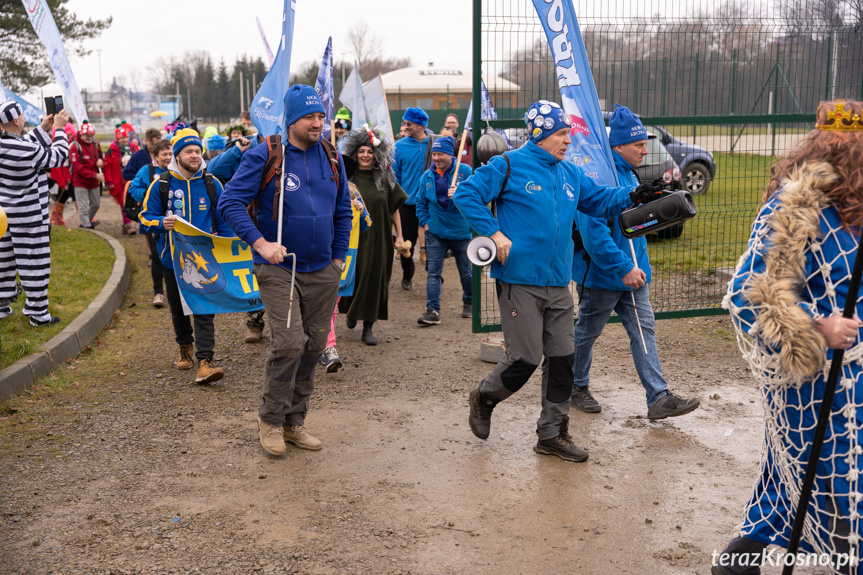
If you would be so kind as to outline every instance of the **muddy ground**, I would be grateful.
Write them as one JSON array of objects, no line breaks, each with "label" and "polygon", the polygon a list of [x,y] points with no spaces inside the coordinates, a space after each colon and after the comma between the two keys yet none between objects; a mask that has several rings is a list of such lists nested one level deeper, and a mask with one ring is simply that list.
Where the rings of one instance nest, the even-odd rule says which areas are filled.
[{"label": "muddy ground", "polygon": [[[390,320],[376,325],[380,345],[368,348],[360,340],[360,329],[348,330],[341,317],[337,324],[338,348],[346,366],[335,375],[319,370],[307,427],[325,443],[320,453],[290,448],[286,458],[270,458],[259,446],[255,422],[266,345],[244,345],[244,316],[218,316],[216,360],[228,374],[217,386],[192,385],[193,373],[175,370],[176,351],[167,309],[154,310],[142,238],[122,238],[135,268],[130,292],[112,324],[83,356],[64,365],[31,392],[0,405],[0,521],[0,572],[9,574],[290,573],[460,574],[609,573],[708,574],[711,554],[733,535],[757,472],[762,426],[757,391],[741,360],[726,317],[659,321],[658,338],[663,367],[673,392],[702,398],[702,408],[687,416],[655,423],[647,421],[643,390],[637,380],[621,325],[607,327],[596,348],[591,387],[604,409],[596,416],[573,411],[571,431],[577,443],[589,449],[590,461],[578,465],[532,452],[539,401],[538,374],[521,392],[495,409],[489,440],[475,439],[467,425],[467,394],[492,367],[479,359],[481,336],[470,333],[470,320],[460,318],[459,282],[451,259],[446,262],[441,326],[420,329],[415,321],[425,308],[424,272],[420,271],[410,293],[392,283]],[[119,227],[102,208],[103,228],[119,237]]]}]

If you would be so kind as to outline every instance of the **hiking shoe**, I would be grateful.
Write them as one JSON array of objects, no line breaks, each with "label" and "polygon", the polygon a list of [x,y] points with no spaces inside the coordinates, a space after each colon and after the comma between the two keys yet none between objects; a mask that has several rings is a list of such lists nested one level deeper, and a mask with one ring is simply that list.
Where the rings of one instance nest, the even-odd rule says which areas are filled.
[{"label": "hiking shoe", "polygon": [[263,330],[258,328],[250,328],[244,340],[244,342],[249,344],[261,342],[263,337]]},{"label": "hiking shoe", "polygon": [[402,289],[407,291],[412,289],[412,280],[408,279],[406,279],[402,281]]},{"label": "hiking shoe", "polygon": [[573,388],[570,401],[572,406],[581,411],[587,413],[597,413],[601,412],[601,406],[590,393],[588,386],[573,386]]},{"label": "hiking shoe", "polygon": [[283,456],[286,452],[286,445],[284,439],[282,426],[272,426],[264,422],[259,417],[257,421],[261,446],[269,454],[277,456]]},{"label": "hiking shoe", "polygon": [[335,373],[341,368],[343,364],[337,353],[335,346],[329,346],[325,348],[320,360],[320,361],[326,368],[326,373]]},{"label": "hiking shoe", "polygon": [[484,440],[488,438],[490,430],[490,420],[492,412],[497,402],[491,399],[483,398],[478,387],[470,392],[469,399],[470,410],[469,413],[469,425],[471,430],[476,437]]},{"label": "hiking shoe", "polygon": [[424,247],[420,247],[420,251],[419,258],[421,264],[427,265],[427,255],[426,248]]},{"label": "hiking shoe", "polygon": [[283,435],[284,441],[291,443],[297,447],[304,449],[316,451],[322,449],[322,442],[318,439],[312,436],[304,426],[283,426]]},{"label": "hiking shoe", "polygon": [[419,319],[418,317],[417,323],[422,326],[440,325],[441,321],[439,312],[429,308]]},{"label": "hiking shoe", "polygon": [[652,406],[648,409],[648,418],[651,420],[657,420],[666,418],[680,416],[689,413],[698,408],[700,404],[700,400],[696,398],[685,399],[669,392],[661,398]]},{"label": "hiking shoe", "polygon": [[588,452],[574,444],[571,437],[568,433],[568,426],[569,418],[565,417],[561,425],[560,431],[558,436],[544,440],[539,440],[534,448],[535,452],[546,455],[555,455],[567,461],[578,462],[582,462],[587,460],[589,456]]},{"label": "hiking shoe", "polygon": [[213,383],[222,379],[225,374],[224,369],[220,367],[214,367],[211,359],[202,359],[199,363],[195,381],[196,384],[204,384]]},{"label": "hiking shoe", "polygon": [[472,318],[472,302],[466,302],[463,304],[463,308],[461,316],[463,318]]},{"label": "hiking shoe", "polygon": [[49,316],[49,319],[42,321],[36,320],[35,318],[31,317],[29,321],[30,326],[35,327],[40,327],[55,324],[60,322],[61,318],[54,316]]},{"label": "hiking shoe", "polygon": [[154,295],[152,303],[153,307],[160,308],[164,307],[165,297],[163,293],[158,293]]},{"label": "hiking shoe", "polygon": [[187,370],[192,368],[194,364],[192,357],[193,345],[191,344],[180,345],[179,352],[179,357],[175,367],[180,370]]}]

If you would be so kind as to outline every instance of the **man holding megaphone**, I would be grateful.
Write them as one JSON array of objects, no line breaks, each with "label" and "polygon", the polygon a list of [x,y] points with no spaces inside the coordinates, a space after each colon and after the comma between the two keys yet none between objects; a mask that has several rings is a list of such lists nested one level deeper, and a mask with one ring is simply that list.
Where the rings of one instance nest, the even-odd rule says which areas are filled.
[{"label": "man holding megaphone", "polygon": [[[458,187],[452,199],[477,234],[489,236],[494,242],[498,256],[491,266],[491,278],[496,278],[503,331],[506,342],[506,355],[470,395],[469,425],[476,436],[485,440],[489,435],[491,414],[496,405],[516,392],[527,382],[545,355],[548,377],[543,380],[541,414],[537,423],[538,442],[534,449],[537,453],[557,456],[568,461],[586,461],[589,454],[573,443],[568,431],[574,343],[572,322],[573,302],[569,289],[573,251],[572,231],[576,209],[597,217],[614,218],[634,201],[647,202],[661,197],[652,184],[611,188],[599,185],[579,167],[563,160],[570,142],[571,118],[555,103],[542,100],[532,105],[524,116],[531,138],[522,148],[492,159]],[[487,206],[492,201],[496,203],[497,219]]]}]

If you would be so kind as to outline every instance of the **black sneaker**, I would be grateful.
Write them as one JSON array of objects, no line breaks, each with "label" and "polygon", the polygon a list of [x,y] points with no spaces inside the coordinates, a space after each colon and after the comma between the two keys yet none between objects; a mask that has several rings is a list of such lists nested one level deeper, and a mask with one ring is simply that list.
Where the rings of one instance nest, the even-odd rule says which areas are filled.
[{"label": "black sneaker", "polygon": [[571,397],[571,405],[582,412],[589,413],[597,413],[601,412],[601,406],[590,393],[588,386],[573,386]]},{"label": "black sneaker", "polygon": [[471,302],[467,302],[463,304],[463,310],[461,316],[463,318],[472,318],[472,304]]},{"label": "black sneaker", "polygon": [[50,319],[43,321],[39,321],[31,317],[29,320],[29,324],[33,327],[40,327],[58,323],[61,321],[61,318],[54,316],[50,316]]},{"label": "black sneaker", "polygon": [[402,289],[407,291],[412,289],[412,281],[409,279],[404,279],[402,282]]},{"label": "black sneaker", "polygon": [[487,439],[490,431],[490,418],[496,402],[490,399],[484,399],[481,394],[478,387],[470,392],[469,401],[470,408],[469,415],[469,425],[471,430],[475,436],[481,439]]},{"label": "black sneaker", "polygon": [[689,413],[698,408],[700,404],[700,400],[696,398],[685,399],[668,392],[665,396],[661,398],[652,406],[648,409],[648,418],[651,420],[656,420],[684,415]]},{"label": "black sneaker", "polygon": [[427,309],[427,310],[417,321],[418,325],[425,326],[438,325],[441,323],[440,316],[439,312],[431,309]]},{"label": "black sneaker", "polygon": [[539,440],[534,449],[536,453],[547,455],[555,455],[567,461],[578,462],[583,462],[587,460],[589,456],[588,452],[574,444],[568,432],[568,424],[569,418],[565,417],[558,436],[545,440]]}]

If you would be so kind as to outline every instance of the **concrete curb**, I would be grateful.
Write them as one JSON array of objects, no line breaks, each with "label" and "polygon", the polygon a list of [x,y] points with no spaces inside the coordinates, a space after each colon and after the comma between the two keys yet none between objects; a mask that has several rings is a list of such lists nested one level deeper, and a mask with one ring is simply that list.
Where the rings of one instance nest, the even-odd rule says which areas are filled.
[{"label": "concrete curb", "polygon": [[22,390],[31,387],[36,380],[47,375],[68,358],[78,355],[112,319],[115,310],[119,307],[128,288],[131,272],[124,248],[116,239],[105,233],[88,229],[87,231],[101,237],[114,249],[115,260],[112,272],[101,291],[85,309],[57,335],[38,348],[35,352],[0,371],[0,399],[7,399]]}]

